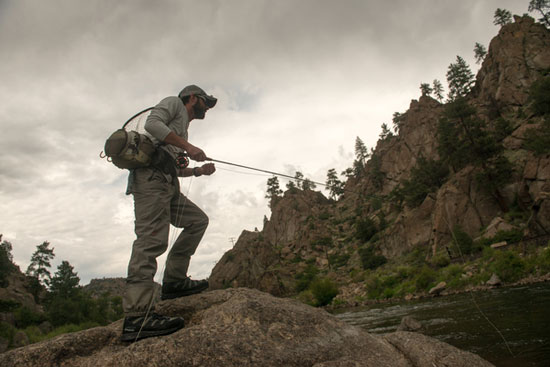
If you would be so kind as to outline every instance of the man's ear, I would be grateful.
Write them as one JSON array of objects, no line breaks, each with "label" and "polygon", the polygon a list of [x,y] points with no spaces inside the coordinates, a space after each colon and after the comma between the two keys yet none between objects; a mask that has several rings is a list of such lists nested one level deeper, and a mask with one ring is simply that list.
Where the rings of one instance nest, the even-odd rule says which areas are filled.
[{"label": "man's ear", "polygon": [[198,101],[198,97],[196,95],[192,94],[191,94],[189,98],[189,102],[191,106],[194,106]]}]

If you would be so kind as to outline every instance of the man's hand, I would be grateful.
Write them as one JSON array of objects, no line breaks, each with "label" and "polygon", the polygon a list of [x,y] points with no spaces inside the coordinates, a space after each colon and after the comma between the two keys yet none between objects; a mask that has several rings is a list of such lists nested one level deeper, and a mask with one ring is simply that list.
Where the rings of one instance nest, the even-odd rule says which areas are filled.
[{"label": "man's hand", "polygon": [[205,161],[207,157],[203,150],[190,144],[189,145],[186,149],[187,152],[190,158],[196,161]]},{"label": "man's hand", "polygon": [[164,143],[172,145],[182,148],[186,151],[190,158],[196,161],[205,161],[207,157],[203,150],[193,145],[184,139],[175,134],[172,130],[165,138]]},{"label": "man's hand", "polygon": [[205,164],[200,167],[202,175],[212,175],[216,170],[215,165],[212,163],[209,163]]}]

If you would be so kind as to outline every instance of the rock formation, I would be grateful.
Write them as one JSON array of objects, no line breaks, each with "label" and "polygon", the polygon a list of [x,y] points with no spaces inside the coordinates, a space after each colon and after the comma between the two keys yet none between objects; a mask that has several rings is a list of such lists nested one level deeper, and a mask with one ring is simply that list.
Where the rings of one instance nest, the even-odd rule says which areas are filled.
[{"label": "rock formation", "polygon": [[83,366],[121,367],[134,366],[199,366],[203,367],[234,366],[313,366],[317,367],[340,366],[363,366],[392,367],[444,365],[450,367],[483,367],[492,365],[474,354],[460,350],[447,344],[419,334],[401,331],[381,336],[372,335],[357,327],[347,324],[326,312],[289,299],[281,299],[255,290],[241,288],[214,291],[175,300],[161,302],[157,309],[165,314],[184,316],[187,321],[186,327],[171,335],[146,339],[130,344],[120,342],[121,322],[62,336],[0,354],[0,365],[4,367],[21,366]]},{"label": "rock formation", "polygon": [[350,272],[360,267],[359,247],[364,244],[353,238],[360,220],[370,219],[382,228],[374,242],[377,251],[388,258],[399,256],[419,248],[429,257],[445,249],[452,240],[452,229],[458,226],[473,239],[482,236],[486,227],[494,227],[505,215],[501,205],[517,205],[531,217],[528,223],[498,223],[498,230],[505,228],[521,231],[527,236],[550,235],[550,159],[548,155],[537,156],[523,147],[526,133],[540,124],[542,120],[530,112],[528,91],[530,86],[550,68],[550,31],[527,16],[515,18],[515,22],[504,26],[490,44],[488,53],[477,75],[475,86],[466,99],[476,109],[476,117],[486,122],[488,129],[499,130],[498,121],[506,120],[512,131],[502,138],[503,153],[514,169],[509,181],[500,188],[501,202],[476,181],[480,169],[470,165],[453,172],[439,189],[429,194],[419,206],[397,208],[388,198],[394,189],[411,176],[411,170],[421,157],[439,160],[437,130],[445,105],[428,96],[412,101],[409,108],[399,119],[399,134],[379,141],[363,173],[346,181],[346,193],[336,202],[327,200],[319,193],[308,190],[289,190],[273,204],[271,217],[261,232],[243,232],[233,249],[227,252],[213,269],[210,279],[212,288],[239,286],[253,287],[278,295],[295,295],[296,276],[304,272],[308,265],[314,265],[340,284],[350,284]]}]

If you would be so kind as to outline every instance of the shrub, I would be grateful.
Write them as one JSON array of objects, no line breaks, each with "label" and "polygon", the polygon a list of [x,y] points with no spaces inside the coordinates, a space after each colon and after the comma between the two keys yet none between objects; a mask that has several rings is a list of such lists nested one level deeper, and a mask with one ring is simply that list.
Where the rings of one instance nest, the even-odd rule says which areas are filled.
[{"label": "shrub", "polygon": [[550,112],[550,76],[546,76],[537,80],[537,81],[533,83],[529,91],[530,95],[529,98],[532,103],[532,107],[535,113],[540,115],[549,114]]},{"label": "shrub", "polygon": [[356,222],[356,237],[360,240],[365,243],[369,241],[378,231],[376,224],[372,219],[368,218],[362,218]]},{"label": "shrub", "polygon": [[0,322],[0,338],[4,339],[8,342],[8,346],[12,344],[13,338],[16,332],[16,330],[13,326],[9,324],[4,322]]},{"label": "shrub", "polygon": [[495,253],[495,260],[491,266],[492,270],[500,277],[502,281],[507,282],[511,282],[519,280],[523,276],[525,269],[525,262],[514,252],[509,250],[507,251],[499,251]]},{"label": "shrub", "polygon": [[423,291],[428,290],[432,286],[434,281],[436,280],[437,274],[434,270],[427,266],[424,266],[421,270],[419,274],[416,279],[415,285],[417,291]]},{"label": "shrub", "polygon": [[319,272],[318,268],[310,263],[302,273],[300,273],[296,276],[297,282],[295,286],[295,290],[298,292],[301,292],[307,289],[315,278]]},{"label": "shrub", "polygon": [[335,267],[336,268],[342,267],[343,266],[347,264],[350,257],[350,253],[345,253],[341,254],[335,254],[329,255],[328,260],[330,265]]},{"label": "shrub", "polygon": [[357,249],[361,260],[362,266],[364,270],[373,270],[386,263],[388,259],[382,255],[376,255],[372,246],[364,247]]},{"label": "shrub", "polygon": [[25,306],[21,306],[14,311],[15,321],[17,328],[25,328],[31,325],[41,324],[40,323],[46,320],[46,318],[44,314],[34,312]]},{"label": "shrub", "polygon": [[439,268],[443,268],[449,265],[450,264],[450,260],[448,255],[445,253],[438,253],[431,259],[431,263]]},{"label": "shrub", "polygon": [[411,179],[402,181],[401,193],[408,207],[416,207],[421,204],[429,193],[435,191],[444,183],[449,172],[447,166],[441,161],[430,160],[420,156],[418,159],[416,166],[411,169]]},{"label": "shrub", "polygon": [[321,306],[328,305],[332,300],[338,293],[338,288],[334,282],[327,278],[319,279],[312,282],[310,286],[310,289],[316,301],[315,306]]},{"label": "shrub", "polygon": [[543,249],[537,258],[536,265],[541,273],[546,273],[550,272],[550,247],[546,247],[548,248]]},{"label": "shrub", "polygon": [[525,141],[523,147],[528,150],[533,151],[535,155],[542,155],[550,153],[550,116],[546,116],[543,122],[541,127],[528,129],[525,134]]},{"label": "shrub", "polygon": [[462,254],[471,254],[474,248],[472,238],[465,232],[464,232],[460,226],[456,225],[453,230],[453,240],[454,244],[458,246]]}]

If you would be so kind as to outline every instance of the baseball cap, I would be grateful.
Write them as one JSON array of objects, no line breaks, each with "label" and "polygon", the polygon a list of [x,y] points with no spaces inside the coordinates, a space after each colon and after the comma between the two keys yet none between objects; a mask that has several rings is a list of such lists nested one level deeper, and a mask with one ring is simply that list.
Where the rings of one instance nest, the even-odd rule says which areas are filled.
[{"label": "baseball cap", "polygon": [[211,95],[207,95],[204,91],[204,90],[199,87],[195,85],[189,85],[182,89],[182,91],[178,94],[179,98],[183,98],[183,97],[191,95],[195,95],[204,97],[205,102],[208,107],[211,108],[215,106],[217,102],[217,98],[216,98]]}]

